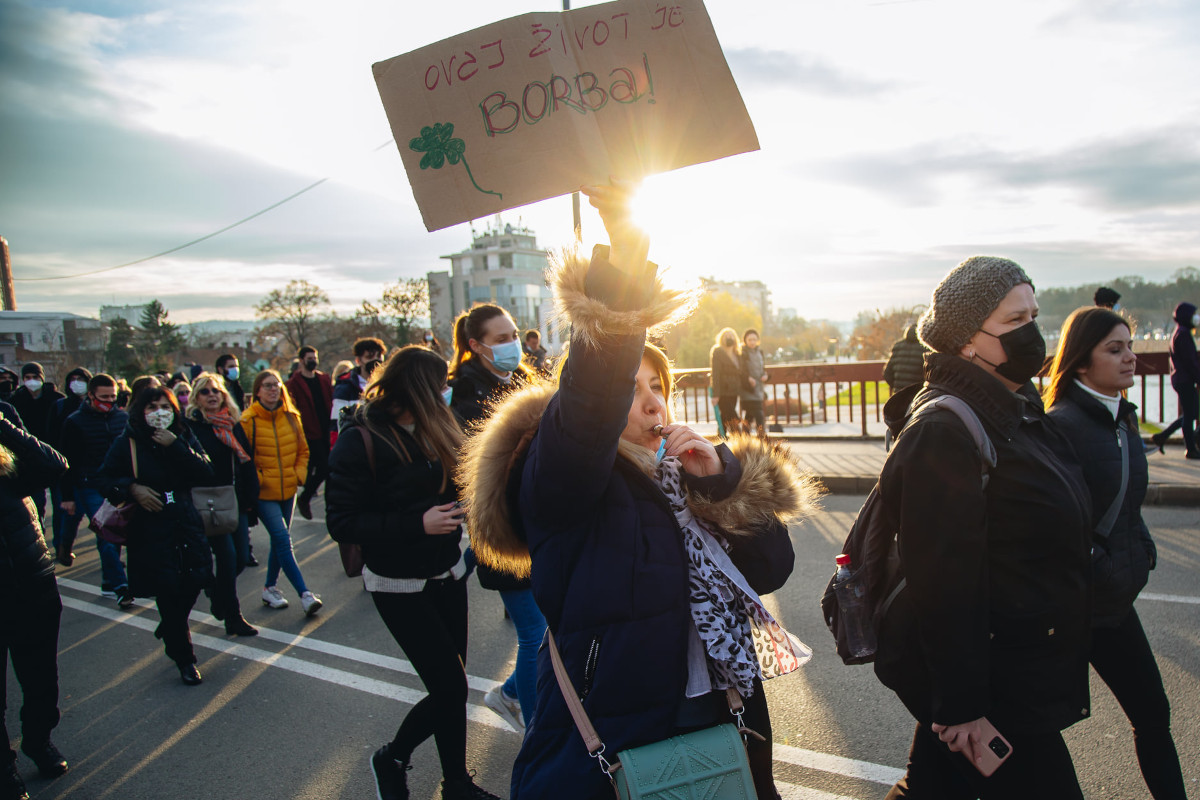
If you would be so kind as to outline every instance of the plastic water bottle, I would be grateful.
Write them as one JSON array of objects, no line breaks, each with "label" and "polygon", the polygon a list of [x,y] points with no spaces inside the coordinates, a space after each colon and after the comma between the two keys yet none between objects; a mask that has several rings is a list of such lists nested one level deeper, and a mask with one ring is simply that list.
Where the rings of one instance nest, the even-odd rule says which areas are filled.
[{"label": "plastic water bottle", "polygon": [[877,644],[873,622],[873,611],[867,598],[865,587],[857,580],[848,554],[841,554],[836,557],[837,570],[834,587],[842,623],[845,629],[848,648],[854,657],[866,657],[876,653]]}]

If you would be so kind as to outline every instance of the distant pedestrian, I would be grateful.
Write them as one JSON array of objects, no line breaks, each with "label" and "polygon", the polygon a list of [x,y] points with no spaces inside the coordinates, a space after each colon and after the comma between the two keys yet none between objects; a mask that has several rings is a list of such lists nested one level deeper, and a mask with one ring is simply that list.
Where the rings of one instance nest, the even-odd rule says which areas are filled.
[{"label": "distant pedestrian", "polygon": [[336,385],[337,380],[343,375],[352,370],[355,366],[352,360],[339,360],[334,366],[329,375],[330,379],[331,385]]},{"label": "distant pedestrian", "polygon": [[223,354],[216,359],[215,366],[216,372],[224,378],[227,390],[237,405],[239,411],[245,410],[246,406],[245,394],[240,381],[240,367],[237,357],[232,354]]},{"label": "distant pedestrian", "polygon": [[1121,309],[1119,302],[1121,295],[1111,288],[1101,286],[1095,291],[1093,299],[1095,306],[1116,311]]},{"label": "distant pedestrian", "polygon": [[331,429],[331,444],[336,441],[342,410],[357,405],[374,372],[383,362],[385,346],[381,339],[373,337],[365,337],[354,341],[353,348],[355,366],[347,372],[334,378],[330,411]]},{"label": "distant pedestrian", "polygon": [[432,735],[435,740],[443,778],[441,796],[446,800],[495,800],[496,796],[475,785],[466,767],[467,633],[466,573],[458,492],[453,473],[463,433],[448,408],[447,362],[421,345],[402,348],[373,375],[362,404],[353,411],[331,454],[326,519],[330,535],[340,543],[360,544],[365,561],[363,580],[381,618],[419,675],[427,694],[409,710],[391,741],[373,753],[371,766],[380,800],[408,799],[407,775],[415,749]]},{"label": "distant pedestrian", "polygon": [[1089,660],[1102,680],[1108,685],[1132,724],[1134,744],[1143,777],[1154,800],[1187,800],[1177,751],[1170,730],[1170,706],[1156,661],[1134,604],[1156,562],[1156,547],[1141,512],[1148,482],[1146,455],[1139,442],[1135,408],[1121,394],[1133,386],[1137,358],[1132,349],[1132,332],[1127,320],[1107,308],[1080,308],[1070,315],[1063,326],[1046,393],[1050,417],[1070,437],[1092,495],[1092,518],[1096,523],[1092,540],[1092,631]]},{"label": "distant pedestrian", "polygon": [[[50,441],[50,420],[53,408],[57,401],[64,398],[64,394],[58,391],[53,383],[46,381],[42,365],[37,362],[29,362],[22,366],[21,371],[22,384],[13,394],[9,401],[19,414],[27,431],[43,441]],[[37,490],[31,498],[38,510],[39,516],[44,522],[46,518],[47,504],[47,491],[45,487]]]},{"label": "distant pedestrian", "polygon": [[176,398],[180,406],[182,412],[186,413],[192,390],[191,384],[186,380],[181,378],[180,380],[176,381],[172,387],[172,391],[176,394]]},{"label": "distant pedestrian", "polygon": [[[67,393],[65,397],[56,401],[50,413],[46,442],[61,452],[63,451],[62,433],[65,421],[72,414],[86,401],[92,373],[84,367],[76,367],[67,373],[66,380]],[[68,515],[62,508],[63,492],[61,482],[56,482],[50,486],[50,509],[52,518],[53,538],[51,548],[57,557],[62,541],[67,538],[70,543],[74,542],[81,517],[77,514]],[[70,544],[66,549],[69,554]]]},{"label": "distant pedestrian", "polygon": [[883,371],[883,377],[893,395],[909,385],[924,382],[924,359],[929,350],[919,340],[916,325],[908,325],[905,330],[904,337],[893,343],[889,357]]},{"label": "distant pedestrian", "polygon": [[21,749],[36,765],[42,777],[51,779],[68,771],[68,764],[50,738],[60,719],[57,652],[62,606],[54,571],[54,562],[47,550],[39,519],[28,504],[27,497],[60,478],[67,468],[64,458],[47,444],[18,428],[8,419],[0,418],[0,517],[5,522],[0,527],[0,603],[6,611],[0,617],[0,729],[7,758],[0,767],[0,796],[6,800],[29,797],[17,767],[17,754],[13,751],[4,716],[9,661],[22,691],[21,725],[22,733]]},{"label": "distant pedestrian", "polygon": [[740,429],[737,406],[739,397],[746,383],[746,376],[743,372],[736,331],[731,328],[724,328],[717,334],[716,341],[710,351],[710,373],[713,398],[717,404],[720,420],[726,435],[731,435]]},{"label": "distant pedestrian", "polygon": [[1175,430],[1182,429],[1186,449],[1185,457],[1189,459],[1200,459],[1200,452],[1196,440],[1196,427],[1200,411],[1200,396],[1196,387],[1200,380],[1200,360],[1193,335],[1193,329],[1200,326],[1200,316],[1195,305],[1182,301],[1174,309],[1174,318],[1177,323],[1169,344],[1171,385],[1177,395],[1180,416],[1164,430],[1151,436],[1152,443],[1163,453],[1165,444]]},{"label": "distant pedestrian", "polygon": [[257,374],[253,383],[250,406],[242,413],[241,424],[250,442],[252,454],[259,476],[258,517],[268,532],[271,546],[262,598],[263,604],[274,609],[287,608],[288,602],[276,585],[281,569],[299,596],[306,616],[313,616],[322,606],[322,600],[308,588],[295,557],[289,531],[297,488],[307,475],[308,450],[300,417],[276,370],[265,370]]},{"label": "distant pedestrian", "polygon": [[541,344],[539,330],[531,329],[525,332],[523,343],[523,351],[525,360],[529,367],[540,373],[547,373],[547,351]]},{"label": "distant pedestrian", "polygon": [[422,335],[422,341],[424,346],[436,353],[440,356],[445,357],[442,347],[441,342],[437,339],[432,330],[426,329]]},{"label": "distant pedestrian", "polygon": [[454,351],[449,368],[449,384],[453,389],[452,408],[467,427],[490,414],[489,406],[509,391],[533,380],[534,372],[524,361],[519,329],[509,313],[496,304],[480,303],[459,315],[454,326]]},{"label": "distant pedestrian", "polygon": [[6,367],[0,367],[0,401],[9,402],[13,393],[15,392],[19,385],[20,379],[18,374],[12,370]]},{"label": "distant pedestrian", "polygon": [[134,596],[155,598],[160,620],[154,635],[163,641],[166,655],[175,663],[185,686],[201,684],[187,619],[201,591],[213,582],[212,555],[205,536],[203,522],[191,499],[191,488],[211,482],[213,475],[209,458],[182,418],[174,392],[161,385],[143,390],[130,405],[128,427],[109,450],[97,478],[106,498],[115,503],[136,502],[139,506],[130,523],[127,546],[130,590]]},{"label": "distant pedestrian", "polygon": [[309,449],[309,461],[302,491],[297,499],[297,508],[304,519],[312,520],[311,500],[316,495],[328,472],[332,402],[332,385],[327,375],[319,370],[319,354],[316,348],[304,345],[298,352],[299,367],[285,385],[300,415],[305,438]]},{"label": "distant pedestrian", "polygon": [[766,438],[765,419],[763,408],[766,395],[765,385],[769,379],[760,345],[759,333],[753,329],[747,329],[744,333],[742,339],[743,344],[740,352],[741,372],[746,378],[739,395],[743,418],[748,433],[752,431],[761,438]]}]

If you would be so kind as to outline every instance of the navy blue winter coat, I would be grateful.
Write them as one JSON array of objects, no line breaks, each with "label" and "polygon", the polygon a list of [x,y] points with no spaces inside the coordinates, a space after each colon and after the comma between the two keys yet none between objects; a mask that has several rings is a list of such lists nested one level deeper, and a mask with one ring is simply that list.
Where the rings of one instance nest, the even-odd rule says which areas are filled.
[{"label": "navy blue winter coat", "polygon": [[1200,383],[1200,359],[1193,336],[1193,318],[1197,310],[1195,305],[1185,302],[1180,302],[1173,313],[1177,326],[1172,335],[1169,346],[1171,370],[1171,384],[1175,388],[1190,386]]},{"label": "navy blue winter coat", "polygon": [[61,450],[71,466],[63,481],[63,499],[73,500],[76,488],[96,488],[96,478],[111,444],[127,428],[128,414],[124,409],[116,408],[106,412],[98,410],[85,401],[62,425]]}]

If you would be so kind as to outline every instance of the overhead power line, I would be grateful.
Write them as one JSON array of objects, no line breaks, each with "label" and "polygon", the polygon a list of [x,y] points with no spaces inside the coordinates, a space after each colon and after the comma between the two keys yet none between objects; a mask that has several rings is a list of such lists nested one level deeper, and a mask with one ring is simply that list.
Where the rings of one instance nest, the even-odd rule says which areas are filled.
[{"label": "overhead power line", "polygon": [[[198,238],[161,252],[119,265],[69,275],[32,278],[18,278],[14,277],[14,281],[27,282],[34,282],[64,280],[96,275],[140,264],[177,252],[225,233],[279,207],[327,182],[331,178],[325,177],[284,198],[256,212],[220,229]],[[376,152],[391,144],[392,140],[391,138],[370,152]]]}]

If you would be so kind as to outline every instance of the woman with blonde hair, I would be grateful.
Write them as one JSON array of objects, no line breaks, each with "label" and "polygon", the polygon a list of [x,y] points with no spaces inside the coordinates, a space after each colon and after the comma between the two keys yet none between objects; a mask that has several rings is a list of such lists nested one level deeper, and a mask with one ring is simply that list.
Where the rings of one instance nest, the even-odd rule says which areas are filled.
[{"label": "woman with blonde hair", "polygon": [[238,408],[222,377],[213,373],[203,372],[194,379],[190,402],[184,414],[189,426],[209,457],[213,471],[213,479],[204,486],[233,486],[238,500],[238,526],[232,533],[207,538],[215,563],[215,582],[209,592],[213,617],[223,621],[228,635],[253,636],[259,632],[242,617],[236,584],[236,580],[247,564],[249,535],[248,516],[255,509],[259,491],[257,471],[250,453],[251,445],[239,421]]},{"label": "woman with blonde hair", "polygon": [[710,352],[710,370],[712,396],[717,405],[721,424],[727,435],[740,430],[741,426],[737,410],[739,395],[747,385],[739,350],[737,332],[727,326],[717,334],[715,342]]},{"label": "woman with blonde hair", "polygon": [[251,393],[253,400],[242,414],[241,423],[250,445],[259,480],[257,515],[269,534],[271,547],[262,599],[263,604],[276,609],[287,608],[288,602],[276,585],[281,569],[300,597],[304,613],[310,617],[322,607],[321,599],[308,589],[294,555],[289,529],[297,488],[307,476],[308,448],[303,432],[301,419],[277,371],[265,370],[255,376]]}]

